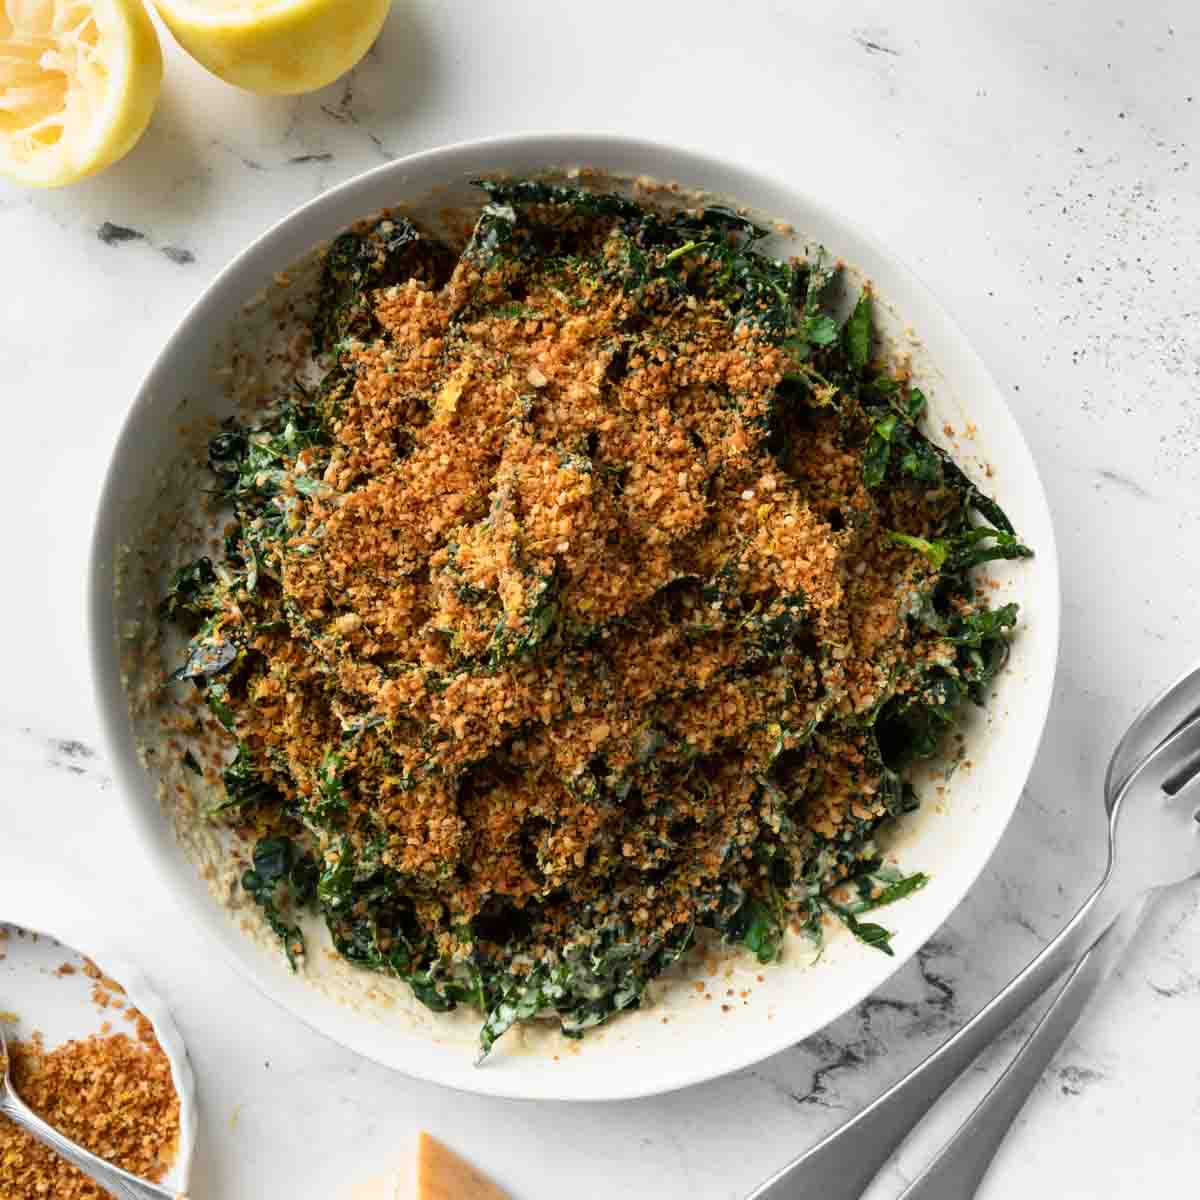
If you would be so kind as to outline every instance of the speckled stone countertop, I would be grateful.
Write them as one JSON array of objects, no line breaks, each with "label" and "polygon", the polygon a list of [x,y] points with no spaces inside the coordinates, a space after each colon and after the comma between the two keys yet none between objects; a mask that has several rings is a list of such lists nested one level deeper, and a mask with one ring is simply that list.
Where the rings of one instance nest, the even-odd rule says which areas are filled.
[{"label": "speckled stone countertop", "polygon": [[[204,1105],[194,1198],[337,1197],[345,1180],[370,1172],[421,1124],[472,1155],[519,1197],[735,1198],[881,1091],[967,1017],[1062,924],[1097,877],[1103,848],[1098,796],[1106,760],[1127,719],[1160,686],[1199,655],[1200,295],[1195,268],[1200,241],[1200,9],[1188,1],[1075,5],[1047,0],[810,4],[774,0],[602,5],[401,0],[378,46],[352,77],[300,100],[258,99],[224,87],[169,45],[163,103],[145,139],[120,167],[68,191],[37,195],[0,184],[0,372],[7,452],[0,754],[0,912],[8,888],[43,896],[47,912],[82,905],[107,924],[169,998],[194,1056]],[[879,993],[814,1038],[748,1072],[670,1097],[622,1105],[561,1107],[487,1101],[412,1082],[343,1052],[269,1005],[182,920],[138,850],[98,745],[82,612],[90,524],[109,448],[139,379],[186,308],[233,253],[300,202],[378,162],[441,143],[532,128],[610,130],[696,146],[785,177],[833,202],[909,259],[959,320],[999,380],[1040,464],[1058,526],[1064,579],[1064,646],[1049,730],[1022,804],[986,875],[934,940]],[[1200,1057],[1193,1051],[1200,1008],[1200,890],[1186,887],[1160,901],[1135,947],[1043,1081],[980,1194],[1131,1198],[1171,1190],[1200,1171]],[[928,1136],[900,1155],[872,1196],[893,1195],[927,1152]],[[937,1117],[950,1124],[990,1077],[983,1063]]]}]

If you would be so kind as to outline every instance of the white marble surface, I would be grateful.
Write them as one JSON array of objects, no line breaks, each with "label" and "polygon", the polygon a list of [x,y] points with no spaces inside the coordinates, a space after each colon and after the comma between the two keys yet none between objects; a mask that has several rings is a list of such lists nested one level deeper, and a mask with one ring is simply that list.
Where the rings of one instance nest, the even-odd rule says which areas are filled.
[{"label": "white marble surface", "polygon": [[[468,1150],[523,1200],[562,1196],[734,1198],[876,1094],[965,1018],[1060,925],[1095,879],[1101,850],[1098,790],[1108,752],[1139,703],[1200,652],[1197,624],[1200,439],[1200,162],[1200,10],[1191,2],[976,0],[971,4],[753,0],[676,3],[402,0],[372,56],[350,79],[303,100],[262,100],[227,89],[169,46],[164,101],[145,140],[119,168],[66,192],[34,195],[0,184],[0,376],[7,450],[0,753],[0,898],[14,888],[103,920],[169,996],[196,1059],[203,1110],[195,1200],[337,1196],[339,1182],[383,1162],[421,1124]],[[83,580],[93,509],[109,447],[137,381],[184,310],[243,243],[301,201],[381,160],[449,141],[532,128],[613,130],[691,144],[800,181],[899,248],[956,314],[1002,383],[1043,471],[1060,532],[1065,588],[1064,654],[1047,739],[1021,807],[985,878],[933,942],[880,993],[820,1035],[751,1071],[680,1095],[619,1106],[556,1107],[478,1100],[391,1075],[320,1039],[260,998],[180,918],[135,844],[97,742],[83,624]],[[1162,902],[1128,961],[1060,1056],[1001,1154],[982,1196],[1130,1197],[1172,1189],[1199,1172],[1200,890],[1186,888]],[[922,1158],[919,1145],[900,1156],[876,1194],[889,1195]]]}]

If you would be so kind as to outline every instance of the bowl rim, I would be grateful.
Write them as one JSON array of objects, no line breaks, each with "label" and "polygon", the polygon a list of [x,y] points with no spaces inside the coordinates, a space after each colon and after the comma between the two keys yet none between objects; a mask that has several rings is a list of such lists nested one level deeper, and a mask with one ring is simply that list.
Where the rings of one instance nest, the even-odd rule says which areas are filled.
[{"label": "bowl rim", "polygon": [[[565,161],[601,165],[609,153],[651,164],[661,159],[686,160],[689,186],[702,187],[704,179],[732,173],[753,192],[781,191],[815,212],[826,214],[844,231],[905,277],[905,283],[939,319],[962,359],[994,395],[997,410],[990,419],[1009,426],[1005,432],[1024,456],[1031,490],[1025,501],[1041,517],[1037,553],[1041,595],[1038,616],[1045,653],[1035,675],[1039,682],[1032,722],[1037,734],[1027,739],[1012,779],[1013,801],[976,869],[951,886],[938,925],[950,918],[986,869],[1012,820],[1045,733],[1060,656],[1061,591],[1058,554],[1051,512],[1037,462],[994,376],[952,315],[909,263],[870,231],[809,191],[736,159],[687,146],[595,131],[528,131],[448,143],[396,159],[357,174],[286,213],[248,243],[213,278],[188,307],[144,373],[113,439],[94,518],[86,578],[90,668],[102,734],[122,801],[163,889],[192,923],[199,924],[237,974],[295,1018],[339,1044],[401,1073],[468,1093],[506,1098],[587,1102],[638,1099],[701,1084],[751,1066],[818,1032],[822,1025],[799,1035],[781,1020],[773,1037],[749,1038],[737,1060],[706,1063],[701,1055],[690,1069],[673,1071],[669,1078],[631,1072],[597,1090],[572,1089],[567,1072],[539,1087],[523,1086],[506,1074],[478,1071],[452,1079],[416,1063],[401,1066],[292,1007],[267,976],[234,951],[186,903],[152,825],[159,814],[137,800],[139,769],[130,762],[122,683],[114,644],[111,552],[116,490],[121,464],[129,455],[139,413],[157,403],[151,386],[160,367],[189,336],[198,314],[297,223],[394,175],[400,191],[406,173],[460,155],[525,155],[544,148],[547,168]],[[888,980],[915,955],[919,942],[888,960],[888,972],[867,986],[848,986],[842,1016]]]}]

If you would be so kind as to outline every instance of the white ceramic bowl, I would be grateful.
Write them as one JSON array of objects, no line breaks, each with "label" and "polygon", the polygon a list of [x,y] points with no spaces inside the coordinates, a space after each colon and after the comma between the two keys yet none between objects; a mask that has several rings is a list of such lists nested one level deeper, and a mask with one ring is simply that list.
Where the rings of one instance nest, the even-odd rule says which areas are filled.
[{"label": "white ceramic bowl", "polygon": [[[1030,452],[994,381],[947,313],[897,257],[820,202],[787,184],[697,153],[609,136],[528,135],[463,144],[421,153],[368,172],[304,206],[263,235],[225,269],[186,315],[133,400],[103,490],[93,548],[90,607],[95,679],[112,761],[143,843],[184,908],[246,976],[291,1013],[348,1047],[406,1073],[473,1092],[527,1098],[586,1100],[628,1098],[680,1088],[747,1066],[816,1032],[882,984],[947,918],[979,875],[1015,810],[1046,720],[1057,656],[1060,593],[1055,545],[1047,504]],[[961,439],[955,456],[1004,506],[1037,558],[997,570],[1000,600],[1019,599],[1023,618],[1010,663],[985,716],[968,725],[966,759],[941,798],[926,784],[926,805],[906,823],[894,846],[904,867],[929,871],[932,883],[883,917],[897,931],[892,958],[835,933],[818,965],[800,944],[790,946],[784,964],[725,979],[697,961],[688,981],[660,990],[656,1005],[622,1017],[576,1044],[556,1040],[522,1050],[518,1038],[478,1069],[462,1039],[440,1037],[437,1027],[415,1028],[391,1014],[348,1008],[287,972],[279,955],[256,946],[222,911],[179,848],[155,795],[155,779],[139,765],[122,684],[117,635],[131,615],[129,598],[115,588],[115,565],[124,547],[138,538],[161,473],[187,453],[178,431],[181,417],[226,416],[230,403],[210,382],[215,349],[226,345],[247,301],[271,287],[273,278],[352,222],[384,207],[405,203],[430,212],[469,199],[468,180],[497,170],[520,174],[590,165],[623,177],[645,175],[738,200],[759,216],[785,220],[873,281],[885,331],[911,353],[916,376],[930,396],[933,429],[953,426]],[[788,253],[787,237],[774,247]]]}]

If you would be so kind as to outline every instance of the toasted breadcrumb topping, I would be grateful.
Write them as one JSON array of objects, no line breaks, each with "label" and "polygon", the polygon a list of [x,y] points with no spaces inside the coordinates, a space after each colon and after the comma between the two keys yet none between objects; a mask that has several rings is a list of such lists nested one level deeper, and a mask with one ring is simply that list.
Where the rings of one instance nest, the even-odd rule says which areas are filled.
[{"label": "toasted breadcrumb topping", "polygon": [[[494,313],[512,294],[507,278],[463,260],[444,290],[411,280],[374,297],[381,337],[352,351],[356,379],[333,426],[334,450],[322,479],[331,489],[311,501],[282,561],[282,590],[271,598],[312,634],[302,640],[290,625],[254,635],[259,656],[238,727],[258,759],[287,765],[272,781],[302,806],[319,803],[321,763],[354,714],[380,714],[387,720],[341,751],[355,786],[347,823],[355,840],[384,837],[383,861],[404,875],[427,880],[455,924],[475,917],[500,896],[518,904],[556,894],[541,910],[548,932],[566,927],[580,903],[626,906],[635,925],[664,930],[688,920],[695,900],[751,849],[762,815],[757,776],[776,746],[824,715],[868,711],[901,651],[897,600],[925,568],[882,535],[879,520],[834,528],[831,515],[867,509],[858,457],[836,447],[837,419],[818,416],[785,470],[766,449],[763,423],[785,371],[783,352],[747,326],[733,327],[717,301],[681,306],[578,276],[529,272],[520,317]],[[861,739],[847,733],[822,738],[819,765],[826,784],[806,818],[827,838],[847,819],[880,815],[862,778]],[[778,613],[785,597],[802,597],[818,653],[743,670],[755,656],[753,615]],[[705,599],[705,580],[731,575],[737,603]],[[606,804],[597,793],[613,779],[626,781],[636,803]],[[554,630],[540,654],[513,656],[508,648],[536,644],[551,609]],[[672,873],[652,886],[643,881],[670,861]],[[658,737],[668,741],[649,764],[645,747]]]},{"label": "toasted breadcrumb topping", "polygon": [[[32,1110],[66,1136],[106,1160],[142,1178],[158,1183],[167,1175],[177,1153],[180,1130],[180,1107],[167,1057],[158,1044],[148,1021],[132,1036],[122,1033],[77,1040],[48,1051],[38,1034],[24,1042],[9,1043],[12,1081],[19,1095]],[[9,1200],[102,1200],[108,1193],[53,1152],[0,1115],[0,1195]]]},{"label": "toasted breadcrumb topping", "polygon": [[[300,940],[275,909],[277,881],[321,899],[338,948],[354,960],[416,975],[429,966],[500,962],[518,978],[610,929],[646,959],[670,943],[680,953],[699,924],[726,928],[751,897],[787,888],[780,917],[820,920],[811,898],[875,855],[871,831],[911,804],[911,791],[883,761],[873,724],[882,706],[920,688],[929,671],[958,671],[946,618],[911,621],[933,589],[947,551],[928,541],[976,495],[946,484],[934,450],[911,450],[926,485],[880,487],[863,463],[892,401],[910,399],[904,372],[865,371],[870,324],[842,332],[861,346],[831,385],[749,301],[755,278],[731,302],[719,240],[664,249],[631,240],[626,210],[530,202],[513,228],[476,236],[458,260],[389,222],[327,278],[381,279],[387,252],[405,255],[405,277],[365,287],[314,327],[333,364],[305,412],[321,435],[308,438],[290,417],[281,443],[268,432],[229,435],[209,456],[232,487],[271,496],[270,505],[227,526],[240,572],[231,580],[193,564],[209,618],[185,675],[218,680],[214,713],[237,736],[239,788],[226,813],[248,836],[299,835],[317,859],[311,880],[277,844],[246,880],[294,955]],[[482,1006],[530,1016],[465,972],[454,985]],[[938,602],[961,616],[977,610],[969,594],[945,590]],[[442,978],[421,974],[427,1004],[451,1003]],[[764,279],[786,278],[790,289],[808,268],[766,263]],[[639,254],[658,265],[631,287],[629,265]],[[881,381],[869,407],[859,396],[861,379]],[[257,467],[229,467],[238,444]],[[676,259],[685,287],[664,272]]]}]

